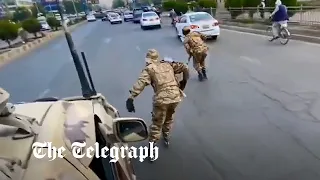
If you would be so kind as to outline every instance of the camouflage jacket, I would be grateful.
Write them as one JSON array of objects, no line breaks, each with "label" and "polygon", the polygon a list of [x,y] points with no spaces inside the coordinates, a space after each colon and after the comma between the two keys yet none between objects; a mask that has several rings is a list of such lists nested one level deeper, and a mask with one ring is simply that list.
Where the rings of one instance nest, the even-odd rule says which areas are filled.
[{"label": "camouflage jacket", "polygon": [[200,33],[196,32],[191,32],[185,37],[184,42],[184,46],[186,50],[189,55],[193,55],[195,53],[200,53],[208,50],[208,48],[204,41],[206,38],[205,36]]},{"label": "camouflage jacket", "polygon": [[131,90],[130,89],[131,98],[135,98],[143,91],[146,86],[151,85],[154,91],[153,104],[167,104],[176,103],[182,101],[183,93],[179,87],[179,84],[176,79],[176,75],[188,71],[188,67],[184,64],[179,62],[172,62],[160,61],[158,62],[148,63],[141,73],[137,81],[133,86]]}]

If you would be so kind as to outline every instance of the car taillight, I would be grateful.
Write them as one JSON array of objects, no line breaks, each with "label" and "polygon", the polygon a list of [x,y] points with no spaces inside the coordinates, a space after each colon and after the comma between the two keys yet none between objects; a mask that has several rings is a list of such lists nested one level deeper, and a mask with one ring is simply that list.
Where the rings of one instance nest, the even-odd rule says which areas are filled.
[{"label": "car taillight", "polygon": [[191,25],[190,28],[193,29],[199,28],[199,26],[195,25]]},{"label": "car taillight", "polygon": [[218,26],[219,24],[219,22],[216,22],[212,25],[214,26]]},{"label": "car taillight", "polygon": [[147,21],[147,19],[143,19],[143,21]]}]

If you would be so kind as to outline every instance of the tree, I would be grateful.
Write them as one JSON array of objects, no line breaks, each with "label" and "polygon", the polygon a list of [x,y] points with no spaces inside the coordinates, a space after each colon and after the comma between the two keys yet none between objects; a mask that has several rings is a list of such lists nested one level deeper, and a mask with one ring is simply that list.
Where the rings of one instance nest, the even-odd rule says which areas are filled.
[{"label": "tree", "polygon": [[23,21],[32,17],[32,13],[31,12],[28,8],[24,7],[17,7],[16,11],[13,14],[13,20],[16,22]]},{"label": "tree", "polygon": [[48,17],[47,20],[48,25],[54,30],[58,30],[58,26],[59,28],[61,26],[60,21],[59,21],[54,17]]},{"label": "tree", "polygon": [[[44,15],[46,14],[46,12],[43,6],[39,3],[33,3],[35,4],[31,7],[32,17],[36,18],[38,17],[38,13],[41,13]],[[39,9],[39,12],[38,11]]]},{"label": "tree", "polygon": [[18,29],[19,29],[17,25],[6,20],[0,20],[0,39],[7,42],[10,48],[12,47],[11,45],[11,41],[16,39],[18,36]]},{"label": "tree", "polygon": [[[74,14],[77,12],[75,11],[79,12],[84,11],[83,8],[83,7],[82,3],[78,1],[74,1],[74,6],[72,1],[63,1],[63,5],[65,9],[67,14]],[[76,8],[76,11],[75,10]]]},{"label": "tree", "polygon": [[41,31],[41,25],[38,20],[34,18],[29,18],[31,19],[28,19],[22,22],[22,28],[28,32],[34,34],[34,35],[37,39],[37,33]]},{"label": "tree", "polygon": [[124,7],[125,5],[124,1],[122,0],[113,0],[112,5],[113,8]]},{"label": "tree", "polygon": [[216,4],[217,5],[215,0],[199,0],[198,3],[199,6],[205,8],[216,8]]}]

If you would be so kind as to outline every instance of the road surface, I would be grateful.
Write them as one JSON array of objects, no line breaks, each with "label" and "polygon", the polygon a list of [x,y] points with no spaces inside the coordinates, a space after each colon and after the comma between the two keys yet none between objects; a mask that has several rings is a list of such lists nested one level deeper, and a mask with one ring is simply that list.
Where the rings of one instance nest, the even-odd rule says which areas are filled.
[{"label": "road surface", "polygon": [[[138,180],[196,180],[320,180],[320,103],[319,99],[320,85],[319,81],[320,71],[319,46],[292,40],[286,47],[276,43],[267,42],[266,37],[224,30],[217,42],[209,42],[210,54],[207,60],[209,81],[198,83],[194,70],[186,89],[187,97],[178,109],[170,148],[166,150],[160,143],[160,157],[154,164],[135,162]],[[72,34],[79,52],[85,50],[97,90],[105,95],[108,101],[118,108],[122,116],[137,116],[145,119],[150,125],[152,89],[147,88],[144,93],[135,100],[136,114],[126,113],[125,104],[129,89],[135,81],[145,64],[144,59],[147,49],[156,47],[163,56],[169,56],[180,61],[185,61],[187,57],[182,45],[175,36],[175,32],[170,25],[164,25],[162,29],[142,31],[138,25],[130,23],[115,25],[99,21],[82,26]],[[0,69],[0,85],[11,93],[13,102],[30,101],[38,97],[53,96],[61,97],[80,94],[79,81],[65,40],[60,38],[24,57]],[[146,141],[138,144],[146,145]]]}]

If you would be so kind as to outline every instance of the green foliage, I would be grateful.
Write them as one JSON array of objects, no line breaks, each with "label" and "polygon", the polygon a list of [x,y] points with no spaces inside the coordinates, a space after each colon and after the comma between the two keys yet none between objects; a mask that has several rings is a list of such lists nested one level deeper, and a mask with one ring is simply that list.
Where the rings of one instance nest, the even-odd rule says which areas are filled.
[{"label": "green foliage", "polygon": [[[76,14],[75,10],[76,8],[77,13],[78,12],[84,11],[81,2],[74,1],[74,6],[73,5],[72,1],[63,1],[63,5],[65,9],[67,15],[68,14]],[[75,6],[75,8],[74,7]]]},{"label": "green foliage", "polygon": [[188,4],[186,2],[178,1],[168,1],[163,3],[163,7],[165,10],[169,10],[174,9],[177,14],[181,13],[179,12],[186,13],[188,10]]},{"label": "green foliage", "polygon": [[199,6],[205,8],[216,8],[217,4],[216,5],[216,0],[199,0],[198,3]]},{"label": "green foliage", "polygon": [[15,40],[18,36],[18,29],[19,29],[17,25],[6,20],[0,20],[0,39],[7,42],[10,48],[11,46],[11,45],[10,41]]},{"label": "green foliage", "polygon": [[22,7],[18,7],[14,13],[13,14],[13,20],[16,22],[23,21],[32,17],[32,13],[31,12],[28,8]]},{"label": "green foliage", "polygon": [[47,17],[47,22],[50,27],[54,30],[58,30],[58,26],[59,28],[61,26],[60,21],[59,21],[54,17],[51,16]]},{"label": "green foliage", "polygon": [[[281,0],[282,4],[288,6],[296,6],[298,5],[298,1],[296,0]],[[268,2],[267,0],[266,6],[270,7],[274,7],[275,5],[276,0],[269,0]]]},{"label": "green foliage", "polygon": [[124,1],[122,0],[113,0],[112,5],[113,8],[124,7],[125,5]]},{"label": "green foliage", "polygon": [[169,10],[174,9],[174,8],[176,4],[176,2],[174,1],[166,1],[165,3],[164,1],[162,6],[165,10]]},{"label": "green foliage", "polygon": [[22,22],[22,28],[28,32],[34,34],[35,37],[37,37],[37,33],[41,31],[41,25],[38,20],[34,18],[29,18],[31,19],[28,19]]}]

